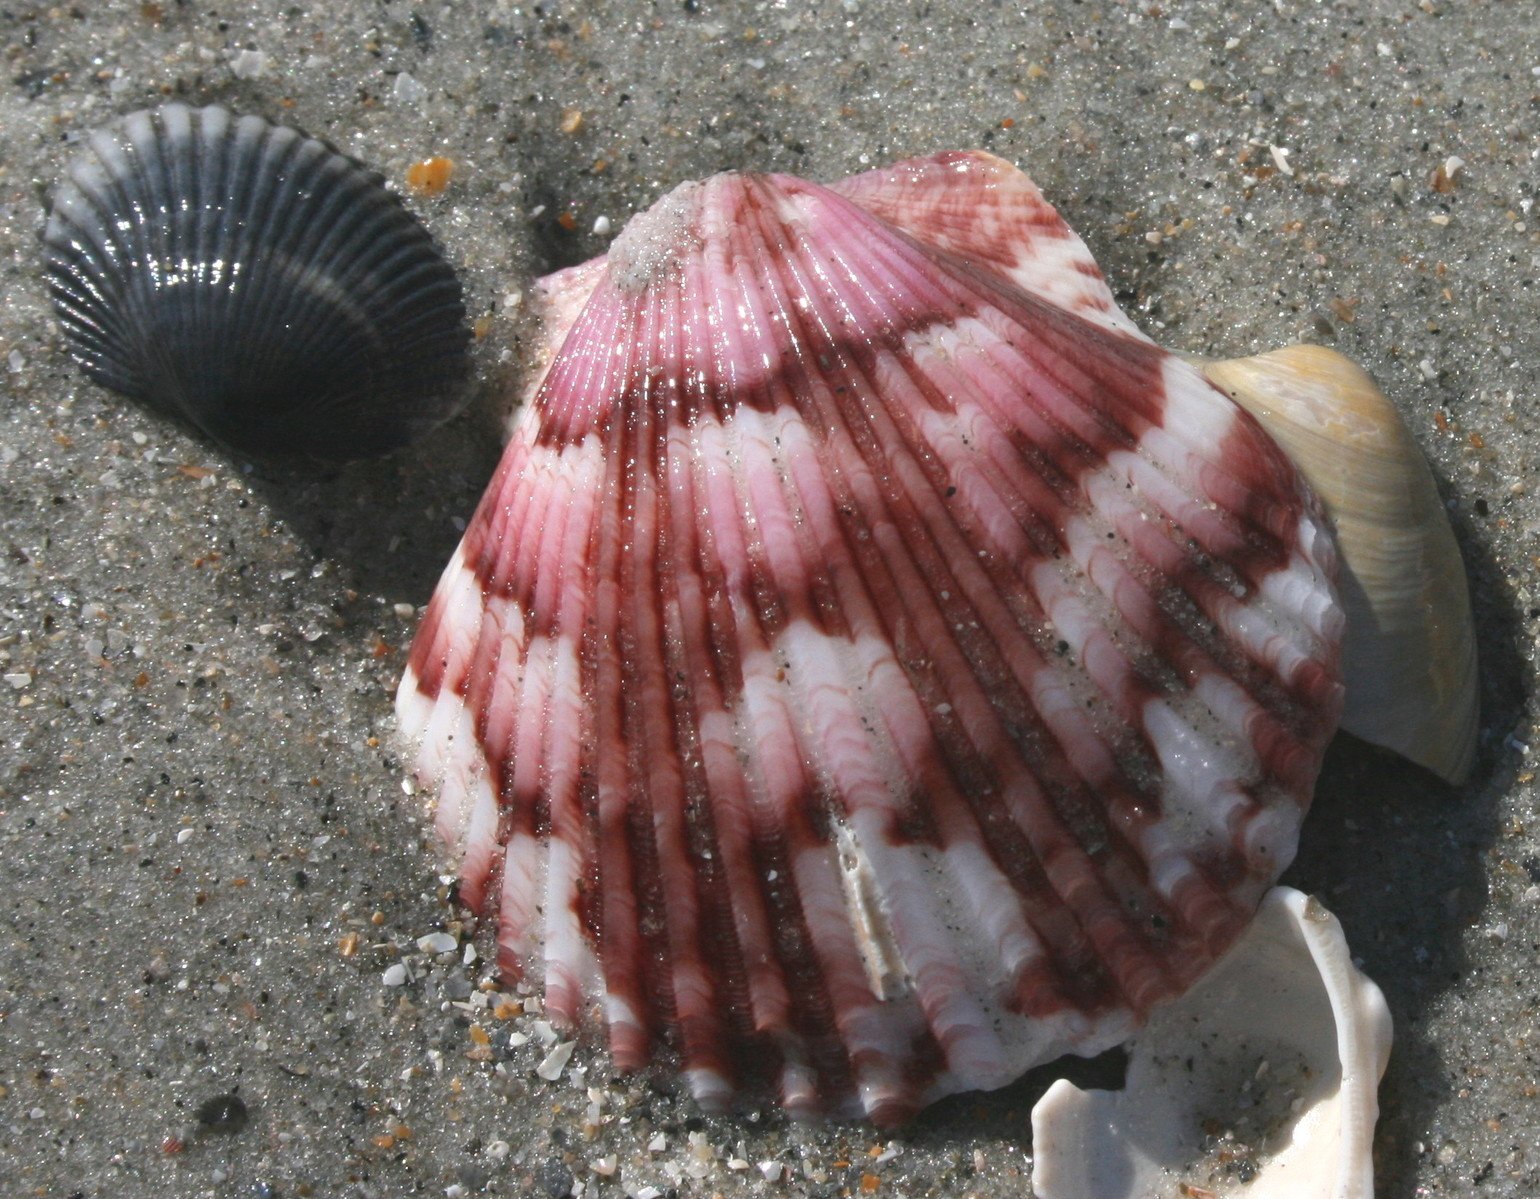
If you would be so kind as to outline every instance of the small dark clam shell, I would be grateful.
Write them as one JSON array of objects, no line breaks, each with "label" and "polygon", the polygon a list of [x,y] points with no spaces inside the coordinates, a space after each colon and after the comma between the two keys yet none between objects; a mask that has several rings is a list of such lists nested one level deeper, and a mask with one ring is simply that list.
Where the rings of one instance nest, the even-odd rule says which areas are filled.
[{"label": "small dark clam shell", "polygon": [[347,460],[393,451],[454,414],[465,400],[468,336],[460,282],[426,231],[375,174],[327,144],[294,129],[218,108],[173,105],[129,114],[92,134],[55,192],[43,238],[50,289],[73,356],[96,382],[182,418],[218,441],[249,454]]}]

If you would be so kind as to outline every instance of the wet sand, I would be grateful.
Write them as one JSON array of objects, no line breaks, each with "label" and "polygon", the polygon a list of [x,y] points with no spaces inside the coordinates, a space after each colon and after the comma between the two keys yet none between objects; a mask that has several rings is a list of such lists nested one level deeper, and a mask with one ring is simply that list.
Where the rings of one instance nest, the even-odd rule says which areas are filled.
[{"label": "wet sand", "polygon": [[[1361,361],[1393,397],[1431,461],[1470,570],[1480,637],[1483,709],[1478,769],[1460,790],[1345,738],[1331,751],[1291,882],[1327,901],[1396,1017],[1377,1150],[1382,1196],[1540,1193],[1536,1008],[1540,1006],[1540,830],[1532,750],[1540,512],[1534,468],[1540,409],[1540,25],[1529,2],[1050,4],[748,4],[566,5],[339,3],[314,14],[275,1],[199,6],[162,2],[10,10],[0,16],[7,71],[0,101],[0,262],[8,298],[0,327],[0,927],[0,1191],[9,1196],[191,1196],[614,1195],[1004,1196],[1028,1193],[1030,1108],[1044,1081],[942,1103],[896,1137],[860,1126],[798,1127],[769,1111],[705,1119],[667,1078],[614,1078],[603,1052],[584,1044],[554,1083],[536,1073],[549,1050],[537,1013],[508,1020],[466,940],[399,762],[390,699],[418,614],[497,458],[496,424],[528,342],[531,277],[601,251],[626,218],[678,182],[725,168],[782,169],[822,180],[940,148],[984,147],[1025,167],[1093,250],[1126,310],[1161,343],[1184,352],[1235,356],[1301,340],[1329,344]],[[456,164],[442,195],[408,197],[463,274],[480,337],[477,401],[470,413],[397,458],[299,478],[252,467],[89,384],[65,355],[37,267],[43,195],[84,130],[170,96],[258,113],[321,134],[402,186],[410,163],[441,154]]]}]

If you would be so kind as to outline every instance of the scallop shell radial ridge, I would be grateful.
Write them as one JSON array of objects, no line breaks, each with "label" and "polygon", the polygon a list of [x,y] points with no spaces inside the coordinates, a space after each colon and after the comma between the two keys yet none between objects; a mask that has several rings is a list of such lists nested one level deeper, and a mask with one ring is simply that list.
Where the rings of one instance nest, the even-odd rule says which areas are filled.
[{"label": "scallop shell radial ridge", "polygon": [[43,238],[49,287],[72,353],[96,382],[183,419],[218,441],[259,456],[301,455],[340,461],[396,449],[454,414],[465,398],[468,334],[459,280],[426,231],[374,174],[319,140],[253,116],[174,104],[129,115],[91,134],[55,193]]},{"label": "scallop shell radial ridge", "polygon": [[549,1012],[574,1024],[601,1019],[622,1069],[671,1056],[706,1105],[769,1088],[790,1109],[899,1121],[944,1092],[998,1086],[1064,1051],[1096,1052],[1126,1037],[1155,1005],[1184,991],[1235,939],[1288,859],[1341,703],[1331,543],[1309,490],[1256,423],[1185,364],[1127,329],[1084,248],[1023,176],[989,156],[951,154],[827,188],[786,176],[724,175],[680,188],[626,228],[591,287],[428,608],[397,702],[469,905],[496,919],[504,971],[544,986]]}]

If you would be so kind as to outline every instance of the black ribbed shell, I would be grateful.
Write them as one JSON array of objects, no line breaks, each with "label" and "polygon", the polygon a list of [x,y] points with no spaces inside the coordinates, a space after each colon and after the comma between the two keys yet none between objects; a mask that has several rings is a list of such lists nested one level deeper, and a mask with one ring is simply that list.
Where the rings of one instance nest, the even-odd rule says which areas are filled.
[{"label": "black ribbed shell", "polygon": [[253,455],[355,459],[392,451],[454,414],[465,401],[468,335],[460,282],[426,230],[383,185],[380,177],[322,141],[253,116],[175,104],[129,114],[92,134],[56,191],[43,237],[49,286],[72,353],[90,376],[102,385],[183,418],[218,441]]}]

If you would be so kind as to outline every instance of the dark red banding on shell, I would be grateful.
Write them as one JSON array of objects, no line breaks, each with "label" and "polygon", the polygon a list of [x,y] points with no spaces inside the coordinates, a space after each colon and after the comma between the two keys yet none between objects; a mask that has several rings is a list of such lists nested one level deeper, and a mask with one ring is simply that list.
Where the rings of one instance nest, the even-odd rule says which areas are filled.
[{"label": "dark red banding on shell", "polygon": [[1289,858],[1340,703],[1332,548],[1315,503],[1288,461],[1248,415],[1128,325],[1083,246],[1021,173],[985,155],[941,155],[823,187],[785,176],[724,175],[679,189],[629,226],[606,261],[553,281],[565,343],[513,428],[507,453],[426,614],[397,703],[471,906],[497,921],[504,970],[543,982],[550,1012],[573,1025],[599,1018],[624,1069],[668,1054],[705,1104],[768,1088],[796,1112],[858,1112],[891,1124],[948,1090],[998,1086],[1064,1051],[1095,1052],[1125,1037],[1154,1005],[1181,993],[1231,944]]}]

